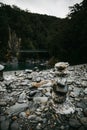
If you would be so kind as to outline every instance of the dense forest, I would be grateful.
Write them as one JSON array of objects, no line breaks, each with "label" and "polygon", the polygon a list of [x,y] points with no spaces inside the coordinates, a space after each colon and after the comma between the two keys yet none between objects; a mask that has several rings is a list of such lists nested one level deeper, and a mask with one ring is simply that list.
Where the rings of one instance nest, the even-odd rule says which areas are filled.
[{"label": "dense forest", "polygon": [[44,15],[32,13],[26,10],[23,10],[18,7],[14,5],[12,6],[1,3],[0,4],[0,61],[5,61],[7,60],[7,56],[6,58],[9,48],[8,44],[9,38],[9,30],[10,28],[10,33],[15,33],[16,36],[20,39],[21,39],[21,45],[20,49],[23,50],[34,50],[38,49],[43,50],[48,50],[49,54],[50,57],[54,57],[53,56],[59,60],[60,61],[67,61],[71,63],[72,64],[87,63],[86,50],[87,52],[87,0],[82,0],[84,1],[79,4],[76,4],[72,7],[70,7],[70,12],[67,16],[67,17],[63,19],[51,16]]}]

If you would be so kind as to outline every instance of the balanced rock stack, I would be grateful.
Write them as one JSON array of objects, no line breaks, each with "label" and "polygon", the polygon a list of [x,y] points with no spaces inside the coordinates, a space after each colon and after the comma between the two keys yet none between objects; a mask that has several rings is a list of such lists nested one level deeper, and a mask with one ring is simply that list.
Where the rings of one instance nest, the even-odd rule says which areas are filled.
[{"label": "balanced rock stack", "polygon": [[54,84],[52,95],[54,102],[59,103],[63,103],[66,99],[66,95],[68,91],[68,88],[65,82],[63,85],[63,83],[57,82],[55,86]]},{"label": "balanced rock stack", "polygon": [[67,62],[60,62],[56,63],[54,67],[55,67],[55,74],[59,76],[62,76],[67,75],[67,68],[69,65],[69,63]]}]

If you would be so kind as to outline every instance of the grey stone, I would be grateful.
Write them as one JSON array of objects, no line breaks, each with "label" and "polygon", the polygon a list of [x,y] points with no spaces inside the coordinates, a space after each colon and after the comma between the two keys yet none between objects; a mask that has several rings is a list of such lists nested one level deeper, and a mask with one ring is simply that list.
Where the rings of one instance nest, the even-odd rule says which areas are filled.
[{"label": "grey stone", "polygon": [[80,101],[82,102],[78,102],[76,105],[77,107],[85,109],[83,108],[86,108],[86,104],[85,106],[84,102]]},{"label": "grey stone", "polygon": [[0,101],[0,106],[3,107],[7,105],[8,104],[4,101]]},{"label": "grey stone", "polygon": [[27,108],[28,108],[28,104],[25,103],[21,104],[16,103],[16,104],[7,109],[6,112],[7,113],[11,116],[11,115],[15,115],[18,114],[23,111]]},{"label": "grey stone", "polygon": [[7,90],[3,88],[2,87],[2,86],[0,86],[0,92],[5,92]]},{"label": "grey stone", "polygon": [[84,92],[87,96],[87,88],[85,88]]},{"label": "grey stone", "polygon": [[27,69],[26,68],[25,73],[32,73],[33,71],[29,69]]},{"label": "grey stone", "polygon": [[40,130],[42,125],[40,124],[42,123],[38,123],[36,127],[37,130]]},{"label": "grey stone", "polygon": [[66,99],[66,95],[62,96],[64,95],[55,95],[53,98],[54,102],[57,103],[63,103]]},{"label": "grey stone", "polygon": [[54,85],[53,89],[55,93],[61,93],[66,94],[68,91],[68,87],[64,85],[60,84],[55,86]]},{"label": "grey stone", "polygon": [[59,62],[55,64],[55,68],[59,69],[57,70],[62,70],[66,69],[69,65],[69,63],[67,62]]},{"label": "grey stone", "polygon": [[38,90],[34,90],[29,92],[29,96],[32,97],[38,92]]},{"label": "grey stone", "polygon": [[18,125],[17,121],[15,121],[11,124],[11,128],[10,126],[11,130],[19,130],[19,123]]},{"label": "grey stone", "polygon": [[85,108],[84,110],[84,114],[87,118],[87,108]]},{"label": "grey stone", "polygon": [[10,122],[9,118],[8,120],[5,120],[1,122],[0,126],[1,128],[0,129],[3,130],[8,130]]},{"label": "grey stone", "polygon": [[2,65],[0,65],[0,81],[3,81],[3,74],[4,66]]},{"label": "grey stone", "polygon": [[37,116],[35,115],[31,115],[27,118],[30,120],[35,120]]},{"label": "grey stone", "polygon": [[28,75],[27,78],[30,80],[32,80],[32,75]]},{"label": "grey stone", "polygon": [[19,115],[20,118],[26,118],[26,113],[25,112],[21,112]]},{"label": "grey stone", "polygon": [[18,101],[20,103],[26,102],[27,101],[26,98],[26,94],[24,90],[20,95]]},{"label": "grey stone", "polygon": [[0,71],[4,70],[4,66],[2,65],[0,65]]},{"label": "grey stone", "polygon": [[77,130],[85,130],[84,126],[82,126]]},{"label": "grey stone", "polygon": [[81,126],[81,124],[78,120],[74,119],[70,119],[69,121],[69,125],[75,128],[77,128]]},{"label": "grey stone", "polygon": [[87,127],[87,117],[84,117],[80,118],[81,123],[85,126]]},{"label": "grey stone", "polygon": [[39,78],[38,76],[36,79],[36,82],[40,82],[41,80],[40,76]]},{"label": "grey stone", "polygon": [[48,99],[48,97],[34,97],[33,100],[34,102],[39,103],[43,103],[43,104],[47,103]]}]

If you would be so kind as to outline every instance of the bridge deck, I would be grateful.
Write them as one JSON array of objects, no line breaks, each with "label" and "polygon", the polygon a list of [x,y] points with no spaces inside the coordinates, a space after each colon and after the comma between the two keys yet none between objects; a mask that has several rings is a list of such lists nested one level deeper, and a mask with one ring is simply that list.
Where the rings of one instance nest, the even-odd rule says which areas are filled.
[{"label": "bridge deck", "polygon": [[18,52],[25,53],[48,53],[48,51],[46,50],[21,50]]}]

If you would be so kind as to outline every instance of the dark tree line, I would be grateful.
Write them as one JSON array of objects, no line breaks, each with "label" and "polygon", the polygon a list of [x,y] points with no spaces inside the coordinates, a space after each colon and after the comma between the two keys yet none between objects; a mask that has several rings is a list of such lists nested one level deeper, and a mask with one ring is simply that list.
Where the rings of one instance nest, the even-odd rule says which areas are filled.
[{"label": "dark tree line", "polygon": [[86,55],[87,45],[87,0],[82,0],[84,1],[79,4],[76,4],[72,7],[70,7],[70,11],[69,15],[65,18],[64,19],[58,18],[51,16],[36,14],[31,13],[27,11],[22,10],[16,6],[14,5],[11,7],[10,5],[6,5],[2,3],[0,5],[1,5],[0,8],[0,61],[2,60],[6,60],[6,56],[8,48],[9,34],[9,27],[16,33],[17,37],[21,38],[21,49],[45,49],[49,51],[49,54],[51,58],[53,56],[59,60],[64,61],[68,61],[73,64],[84,63],[86,63],[87,61]]}]

